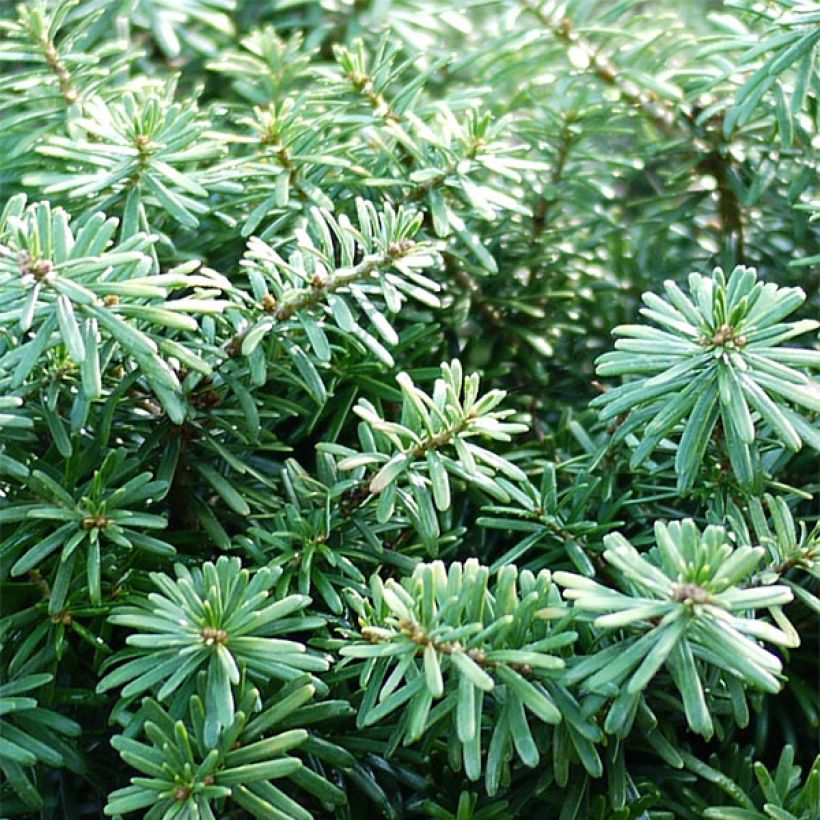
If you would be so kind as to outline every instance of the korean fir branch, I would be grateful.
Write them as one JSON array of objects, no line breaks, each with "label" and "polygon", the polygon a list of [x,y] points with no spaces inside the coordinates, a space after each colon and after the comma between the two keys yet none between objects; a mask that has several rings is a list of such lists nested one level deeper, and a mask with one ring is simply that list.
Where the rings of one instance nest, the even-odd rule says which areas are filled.
[{"label": "korean fir branch", "polygon": [[535,18],[561,43],[574,50],[574,61],[606,84],[616,88],[620,96],[628,103],[638,108],[666,135],[675,135],[675,129],[677,112],[669,102],[659,99],[658,94],[644,92],[635,82],[623,77],[605,53],[588,39],[583,31],[578,31],[570,17],[557,14],[557,4],[540,0],[519,0],[521,7]]},{"label": "korean fir branch", "polygon": [[349,610],[344,598],[349,589],[365,595],[368,575],[379,567],[390,566],[401,572],[411,572],[418,559],[411,554],[413,523],[409,516],[398,508],[388,521],[379,521],[377,505],[366,503],[370,495],[365,483],[351,476],[351,472],[339,470],[336,457],[317,447],[315,470],[310,472],[293,459],[286,460],[281,476],[282,496],[267,507],[243,536],[235,538],[235,544],[256,562],[281,567],[283,571],[275,586],[277,596],[297,592],[312,596],[314,611],[326,611],[342,616]]},{"label": "korean fir branch", "polygon": [[[707,667],[714,667],[747,686],[775,694],[781,688],[782,661],[759,645],[760,640],[789,648],[799,645],[799,637],[781,610],[793,598],[790,588],[782,585],[750,586],[751,577],[766,552],[763,547],[733,546],[723,528],[709,525],[702,533],[690,518],[680,522],[655,523],[655,549],[641,555],[621,534],[606,535],[604,559],[614,571],[614,588],[585,577],[559,571],[554,577],[583,620],[591,620],[595,628],[621,635],[611,645],[577,661],[564,678],[568,684],[581,684],[585,690],[614,698],[604,728],[623,737],[631,728],[640,695],[665,665],[681,697],[690,728],[708,738],[715,732],[702,678]],[[754,616],[756,610],[768,611],[778,625]]]},{"label": "korean fir branch", "polygon": [[321,452],[317,458],[317,476],[313,476],[293,459],[286,460],[282,474],[282,482],[286,503],[251,527],[239,543],[259,560],[263,558],[284,571],[276,583],[277,594],[287,594],[292,591],[311,595],[316,600],[314,607],[322,601],[332,614],[341,615],[345,609],[342,596],[349,586],[360,592],[366,591],[366,578],[362,571],[362,565],[374,566],[385,557],[374,552],[369,540],[359,529],[371,530],[373,522],[357,516],[355,524],[349,520],[352,513],[345,501],[344,494],[349,481],[339,480],[332,456]]},{"label": "korean fir branch", "polygon": [[[376,53],[371,57],[367,55],[364,40],[358,39],[351,48],[341,45],[334,45],[333,53],[344,80],[356,94],[360,95],[368,104],[375,118],[386,123],[397,123],[401,118],[402,110],[395,109],[384,95],[390,83],[395,80],[407,63],[402,63],[397,67],[395,63],[398,56],[398,49],[389,44],[388,40],[384,39]],[[421,89],[423,83],[416,83],[415,93],[406,94],[408,101],[413,99]]]},{"label": "korean fir branch", "polygon": [[339,70],[318,70],[326,82],[324,93],[332,99],[342,96],[352,96],[366,104],[373,127],[378,130],[376,136],[386,171],[405,181],[411,168],[423,165],[424,144],[435,141],[421,117],[426,83],[448,62],[447,57],[424,64],[413,57],[404,57],[399,46],[388,37],[383,37],[370,55],[363,39],[358,39],[350,46],[334,45],[333,52]]},{"label": "korean fir branch", "polygon": [[306,83],[311,62],[311,51],[302,32],[294,30],[285,40],[272,24],[252,31],[235,46],[222,50],[218,56],[207,63],[206,69],[231,78],[231,86],[238,96],[262,110],[272,107],[286,95],[295,91],[297,87]]},{"label": "korean fir branch", "polygon": [[434,549],[440,531],[436,511],[443,512],[451,507],[451,477],[473,485],[500,501],[510,500],[504,477],[517,481],[525,479],[525,473],[511,461],[476,443],[476,437],[509,443],[512,435],[526,431],[526,425],[506,420],[516,411],[497,408],[507,395],[502,390],[492,390],[480,397],[478,374],[464,375],[460,361],[441,364],[441,377],[436,380],[432,396],[419,388],[407,373],[400,373],[397,380],[402,392],[401,422],[386,421],[373,404],[363,398],[353,410],[365,422],[360,427],[361,453],[340,445],[325,444],[321,448],[342,457],[338,469],[354,471],[353,477],[365,482],[370,493],[378,497],[378,521],[390,520],[397,502],[414,520],[429,550]]},{"label": "korean fir branch", "polygon": [[[328,668],[328,658],[308,651],[301,642],[274,637],[291,632],[312,630],[323,624],[322,619],[301,614],[311,601],[306,595],[293,594],[271,602],[271,590],[283,570],[263,566],[252,573],[242,567],[240,559],[224,557],[192,569],[176,564],[176,580],[158,572],[149,575],[158,592],[135,596],[129,605],[114,609],[108,621],[137,631],[125,638],[128,647],[105,664],[110,670],[96,687],[102,692],[121,687],[121,708],[127,708],[137,695],[152,691],[159,700],[183,705],[193,692],[198,671],[207,671],[205,733],[214,742],[220,730],[234,722],[237,687],[245,675],[251,680],[293,680],[303,671],[320,672]],[[314,685],[325,692],[325,686],[315,679]]]},{"label": "korean fir branch", "polygon": [[[186,412],[180,379],[168,359],[204,373],[210,369],[191,346],[180,343],[172,336],[199,331],[199,324],[191,314],[221,312],[226,302],[214,298],[229,283],[213,271],[194,273],[199,264],[186,264],[165,273],[155,273],[150,253],[154,237],[137,231],[118,244],[114,238],[119,222],[97,211],[75,230],[66,211],[41,201],[27,207],[23,195],[11,198],[0,218],[0,293],[3,297],[2,319],[19,334],[15,341],[5,344],[0,355],[0,375],[12,390],[22,389],[27,380],[42,378],[42,369],[50,357],[65,358],[78,368],[83,395],[88,403],[104,395],[108,375],[120,364],[144,377],[173,421],[180,424]],[[170,299],[172,292],[184,289],[190,291],[184,298]],[[117,351],[120,361],[110,356]]]},{"label": "korean fir branch", "polygon": [[[817,9],[810,3],[776,3],[753,17],[753,5],[742,1],[736,7],[746,12],[761,25],[760,36],[752,47],[742,30],[729,30],[723,35],[722,48],[735,50],[737,70],[732,73],[730,83],[737,83],[736,95],[723,120],[723,135],[728,139],[760,126],[761,120],[768,120],[777,132],[782,147],[787,150],[796,144],[807,145],[813,137],[800,116],[809,103],[809,90],[819,79],[815,50],[820,38]],[[721,75],[715,85],[725,80]]]},{"label": "korean fir branch", "polygon": [[123,209],[123,236],[127,237],[169,217],[187,229],[197,228],[200,217],[208,213],[206,179],[198,167],[204,161],[214,161],[225,153],[224,143],[205,134],[209,123],[202,118],[194,104],[186,105],[173,101],[173,84],[163,90],[136,95],[130,92],[123,94],[120,101],[110,102],[97,98],[87,101],[82,116],[74,119],[72,136],[53,135],[37,148],[39,153],[52,159],[52,169],[25,174],[24,184],[38,188],[48,195],[61,195],[90,204],[89,208],[110,210],[115,204]]},{"label": "korean fir branch", "polygon": [[43,158],[34,150],[51,136],[72,131],[74,121],[82,115],[86,101],[97,96],[108,99],[121,93],[111,78],[124,76],[140,53],[120,37],[109,38],[106,42],[90,43],[86,37],[89,28],[99,24],[106,11],[96,3],[80,3],[75,0],[34,0],[16,5],[11,2],[3,4],[2,11],[11,15],[11,19],[0,19],[0,139],[3,149],[2,185],[6,201],[20,186],[27,174],[42,171]]},{"label": "korean fir branch", "polygon": [[139,549],[168,559],[176,552],[171,545],[145,532],[165,529],[167,523],[164,517],[143,509],[164,496],[167,486],[164,482],[155,481],[149,472],[138,472],[133,459],[129,460],[125,448],[110,451],[97,471],[71,491],[63,487],[54,471],[35,469],[29,471],[0,513],[0,525],[16,525],[14,548],[6,552],[4,558],[11,561],[10,575],[17,578],[33,571],[49,579],[48,596],[48,612],[53,617],[60,616],[73,592],[78,558],[85,566],[84,580],[88,598],[95,605],[102,601],[105,570],[112,570],[119,560],[117,554],[124,550]]},{"label": "korean fir branch", "polygon": [[[433,246],[414,238],[421,225],[421,215],[401,208],[395,210],[388,204],[379,212],[372,203],[359,199],[356,203],[358,227],[342,214],[337,220],[328,210],[312,207],[309,214],[309,230],[296,230],[298,247],[286,260],[269,244],[255,237],[251,239],[242,265],[248,276],[256,309],[252,320],[243,324],[228,345],[228,354],[260,358],[259,345],[269,334],[275,336],[299,328],[306,334],[308,343],[319,362],[330,362],[331,348],[326,330],[333,328],[358,340],[379,359],[390,367],[394,359],[382,342],[392,346],[398,343],[398,333],[382,311],[396,314],[409,298],[429,307],[439,307],[439,284],[417,270],[434,265],[436,258]],[[381,341],[362,326],[362,314]]]},{"label": "korean fir branch", "polygon": [[765,549],[765,564],[756,572],[755,580],[761,584],[780,582],[790,587],[796,598],[803,602],[815,615],[820,615],[820,599],[812,590],[820,576],[820,523],[797,520],[786,498],[765,493],[762,497],[749,497],[742,508],[730,501],[723,510],[715,509],[716,517],[726,522],[739,544],[757,543]]},{"label": "korean fir branch", "polygon": [[764,447],[778,446],[794,453],[805,443],[820,450],[820,437],[810,418],[820,411],[820,386],[804,371],[820,367],[820,351],[786,346],[782,343],[820,326],[816,320],[783,321],[806,300],[802,290],[759,281],[754,270],[738,266],[727,279],[719,268],[710,277],[694,273],[689,276],[689,296],[672,281],[665,282],[666,300],[647,292],[640,313],[662,327],[627,325],[615,328],[617,350],[599,357],[596,371],[603,376],[628,375],[633,379],[606,392],[592,401],[604,421],[620,420],[615,439],[621,440],[632,434],[641,436],[632,452],[630,466],[634,469],[650,457],[666,438],[681,429],[674,462],[679,492],[693,489],[711,440],[720,441],[736,477],[744,488],[753,485],[760,475],[755,468]]},{"label": "korean fir branch", "polygon": [[[293,752],[305,753],[353,766],[353,757],[335,745],[314,739],[303,726],[312,722],[309,705],[317,690],[304,675],[277,688],[275,697],[264,699],[261,692],[243,680],[237,692],[237,709],[230,723],[221,728],[215,739],[209,736],[207,708],[207,675],[199,674],[197,691],[188,699],[182,717],[172,716],[153,698],[144,699],[140,709],[144,739],[135,739],[130,731],[111,739],[124,762],[139,772],[130,785],[110,793],[105,811],[108,816],[145,811],[144,817],[169,818],[188,815],[208,818],[223,816],[223,812],[240,809],[261,820],[312,820],[313,813],[307,808],[331,810],[346,800],[343,792]],[[344,702],[326,701],[320,704],[325,713],[343,714],[350,709]]]},{"label": "korean fir branch", "polygon": [[50,7],[41,1],[18,5],[18,21],[3,24],[8,40],[0,49],[0,61],[19,59],[21,50],[26,62],[45,64],[52,76],[51,83],[55,83],[65,104],[71,106],[78,102],[80,96],[68,65],[78,59],[66,46],[57,47],[55,39],[62,31],[66,16],[78,4],[78,0],[63,0]]},{"label": "korean fir branch", "polygon": [[247,132],[232,138],[237,142],[253,145],[256,150],[255,161],[250,163],[245,156],[228,162],[225,167],[235,166],[243,181],[243,192],[237,199],[242,211],[241,236],[258,235],[263,241],[281,232],[283,225],[292,223],[299,211],[313,206],[334,211],[334,202],[322,189],[327,183],[326,174],[338,166],[345,166],[348,162],[342,157],[343,145],[330,153],[326,142],[326,124],[321,114],[306,111],[304,101],[286,98],[263,106],[255,106],[252,115],[239,118],[238,123]]},{"label": "korean fir branch", "polygon": [[360,633],[351,633],[340,655],[355,659],[363,694],[358,710],[358,725],[364,727],[384,721],[401,709],[393,731],[394,742],[415,743],[428,733],[443,738],[471,781],[480,778],[484,757],[487,792],[495,794],[513,753],[527,766],[537,766],[540,756],[534,734],[539,723],[556,725],[566,710],[569,719],[584,726],[584,733],[600,738],[595,728],[582,717],[576,701],[557,681],[565,664],[559,650],[572,644],[578,635],[566,629],[567,613],[547,571],[535,575],[508,565],[494,575],[472,558],[466,562],[419,564],[410,578],[383,582],[374,575],[369,599],[351,601],[359,615]]},{"label": "korean fir branch", "polygon": [[565,487],[558,487],[555,465],[549,464],[545,467],[538,487],[528,480],[505,484],[510,500],[507,504],[491,503],[482,507],[482,516],[475,521],[478,526],[509,534],[520,533],[520,540],[494,559],[491,569],[496,571],[506,564],[525,561],[529,569],[572,567],[582,574],[591,577],[595,574],[594,565],[588,553],[590,540],[612,529],[616,524],[607,520],[593,521],[587,506],[588,500],[597,489],[600,481],[584,473],[573,475],[571,483]]}]

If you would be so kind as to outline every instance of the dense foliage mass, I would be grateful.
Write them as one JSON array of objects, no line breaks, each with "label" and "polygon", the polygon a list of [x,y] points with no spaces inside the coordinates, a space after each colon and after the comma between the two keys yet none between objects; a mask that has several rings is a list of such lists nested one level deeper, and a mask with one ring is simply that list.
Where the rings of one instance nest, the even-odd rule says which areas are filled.
[{"label": "dense foliage mass", "polygon": [[820,760],[817,756],[820,544],[817,511],[820,394],[817,307],[820,8],[810,0],[85,0],[0,1],[0,815],[51,818],[458,818],[810,820],[820,817]]}]

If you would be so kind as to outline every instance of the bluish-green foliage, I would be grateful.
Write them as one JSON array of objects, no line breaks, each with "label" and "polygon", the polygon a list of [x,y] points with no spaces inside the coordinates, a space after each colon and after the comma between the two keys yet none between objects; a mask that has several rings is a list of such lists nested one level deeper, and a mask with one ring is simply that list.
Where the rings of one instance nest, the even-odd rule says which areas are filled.
[{"label": "bluish-green foliage", "polygon": [[562,820],[819,820],[818,689],[820,547],[817,510],[820,399],[816,275],[820,257],[817,175],[820,15],[816,3],[793,0],[622,0],[0,0],[0,816],[176,819],[425,817],[459,820],[541,817]]}]

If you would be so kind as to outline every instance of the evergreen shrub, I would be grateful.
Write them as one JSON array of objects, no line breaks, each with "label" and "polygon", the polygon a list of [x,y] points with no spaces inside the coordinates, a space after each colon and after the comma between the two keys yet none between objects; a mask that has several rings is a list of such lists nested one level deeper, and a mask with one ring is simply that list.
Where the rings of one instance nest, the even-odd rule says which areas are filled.
[{"label": "evergreen shrub", "polygon": [[806,0],[0,0],[0,816],[52,819],[384,818],[615,820],[817,820],[820,816],[818,689],[820,384],[818,347],[820,7]]}]

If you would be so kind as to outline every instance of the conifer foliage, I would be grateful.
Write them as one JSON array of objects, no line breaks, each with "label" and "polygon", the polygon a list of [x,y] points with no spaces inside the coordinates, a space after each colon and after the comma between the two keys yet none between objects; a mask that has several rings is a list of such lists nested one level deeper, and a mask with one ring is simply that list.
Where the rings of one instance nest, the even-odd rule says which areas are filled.
[{"label": "conifer foliage", "polygon": [[809,0],[480,0],[4,0],[0,19],[0,816],[55,818],[386,818],[612,820],[817,820],[820,816],[818,677],[820,545],[817,511],[820,397],[816,273],[820,258],[818,168],[820,9]]}]

